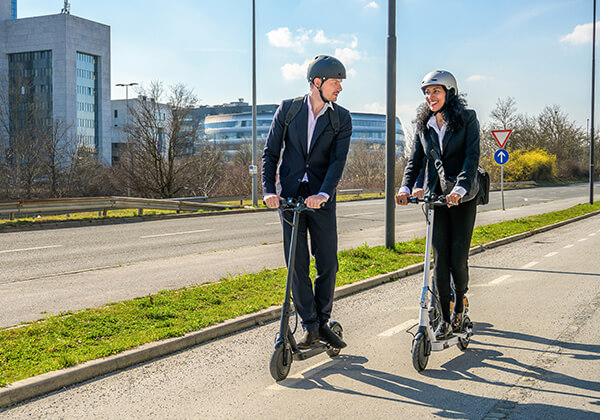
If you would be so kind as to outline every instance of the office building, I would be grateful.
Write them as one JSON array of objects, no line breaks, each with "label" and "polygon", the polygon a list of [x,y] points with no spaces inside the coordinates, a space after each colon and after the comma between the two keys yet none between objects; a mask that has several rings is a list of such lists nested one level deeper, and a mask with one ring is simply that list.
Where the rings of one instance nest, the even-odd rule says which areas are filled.
[{"label": "office building", "polygon": [[56,119],[69,127],[68,139],[76,139],[77,147],[85,147],[94,152],[100,161],[110,163],[111,146],[110,135],[111,112],[110,95],[110,30],[109,26],[71,15],[67,7],[59,14],[17,19],[17,0],[0,0],[0,79],[8,81],[8,89],[19,93],[24,98],[17,113],[17,121],[12,123],[17,125],[21,114],[34,111],[36,122],[51,126]]}]

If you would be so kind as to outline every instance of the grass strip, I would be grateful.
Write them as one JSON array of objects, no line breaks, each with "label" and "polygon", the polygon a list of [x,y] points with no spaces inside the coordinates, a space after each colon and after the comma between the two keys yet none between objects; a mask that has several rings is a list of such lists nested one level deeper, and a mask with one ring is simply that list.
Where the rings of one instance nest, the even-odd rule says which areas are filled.
[{"label": "grass strip", "polygon": [[[221,279],[219,282],[162,291],[156,294],[85,310],[53,316],[16,328],[0,330],[0,387],[19,380],[113,354],[150,342],[183,335],[238,316],[255,312],[268,307],[281,304],[284,295],[286,272],[285,267]],[[412,241],[397,243],[393,249],[363,246],[339,252],[340,269],[336,280],[339,286],[400,269],[408,265],[423,261],[425,239],[416,239]],[[472,245],[478,245],[592,212],[600,209],[600,203],[578,205],[568,209],[475,228]],[[314,265],[311,269],[314,277]]]}]

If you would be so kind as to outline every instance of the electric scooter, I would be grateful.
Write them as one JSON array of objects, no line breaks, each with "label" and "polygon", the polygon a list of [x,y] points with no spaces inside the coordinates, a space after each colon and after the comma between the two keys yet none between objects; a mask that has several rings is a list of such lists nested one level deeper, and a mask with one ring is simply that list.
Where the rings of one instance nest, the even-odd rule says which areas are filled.
[{"label": "electric scooter", "polygon": [[[283,211],[293,211],[293,219],[291,223],[284,218],[284,221],[292,226],[291,240],[289,252],[287,277],[286,284],[285,296],[283,304],[280,325],[280,329],[275,344],[275,349],[270,361],[270,372],[273,378],[277,381],[281,381],[287,377],[293,360],[305,360],[321,353],[326,352],[331,357],[335,357],[339,355],[341,349],[333,347],[327,343],[320,341],[316,344],[306,349],[299,349],[293,334],[296,331],[290,328],[289,321],[292,313],[291,296],[291,291],[296,252],[297,238],[297,229],[299,224],[300,214],[305,211],[316,211],[305,205],[304,200],[302,197],[296,199],[290,198],[282,200],[280,207]],[[331,321],[329,324],[330,329],[343,340],[343,330],[341,325],[335,321]],[[296,328],[298,324],[296,321]]]},{"label": "electric scooter", "polygon": [[[464,309],[462,321],[459,330],[446,339],[436,340],[434,332],[443,320],[440,301],[430,273],[430,261],[433,233],[434,207],[448,204],[444,196],[429,195],[421,199],[414,197],[409,197],[407,202],[416,204],[423,203],[427,226],[424,269],[424,283],[420,303],[420,314],[418,328],[412,343],[412,360],[414,368],[420,372],[425,369],[432,351],[441,351],[456,345],[462,350],[466,349],[473,334],[473,324],[468,315],[468,298],[464,297]],[[454,287],[452,283],[452,300],[450,306],[451,313],[454,306]]]}]

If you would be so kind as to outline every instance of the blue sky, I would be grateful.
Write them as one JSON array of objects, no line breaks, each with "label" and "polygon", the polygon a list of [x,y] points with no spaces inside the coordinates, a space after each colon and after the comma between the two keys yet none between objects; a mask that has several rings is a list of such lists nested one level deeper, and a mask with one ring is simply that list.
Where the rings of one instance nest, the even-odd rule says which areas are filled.
[{"label": "blue sky", "polygon": [[[397,113],[405,124],[414,118],[416,106],[423,101],[419,86],[423,75],[434,69],[447,69],[458,78],[459,90],[466,92],[469,105],[477,111],[481,122],[486,122],[498,98],[514,97],[520,112],[536,116],[546,105],[557,104],[583,128],[590,112],[592,0],[397,0]],[[203,105],[214,105],[243,99],[251,101],[251,0],[172,0],[168,2],[155,0],[71,0],[71,14],[111,25],[111,38],[113,99],[125,98],[124,88],[113,87],[117,83],[137,82],[147,85],[155,79],[169,85],[181,82],[192,88]],[[279,103],[283,98],[297,96],[308,91],[305,76],[307,60],[319,54],[334,54],[345,63],[349,74],[338,102],[352,111],[385,112],[386,82],[387,0],[256,0],[257,50],[257,103]],[[63,5],[63,0],[18,0],[18,18],[58,13]]]}]

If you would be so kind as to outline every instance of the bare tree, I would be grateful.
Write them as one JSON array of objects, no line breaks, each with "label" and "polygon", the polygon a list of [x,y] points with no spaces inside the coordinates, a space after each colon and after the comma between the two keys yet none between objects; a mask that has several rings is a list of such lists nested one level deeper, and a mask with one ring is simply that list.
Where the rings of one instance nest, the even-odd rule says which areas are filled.
[{"label": "bare tree", "polygon": [[181,84],[170,87],[166,92],[161,82],[153,82],[148,89],[140,88],[138,92],[140,95],[130,107],[129,125],[125,128],[128,144],[125,154],[124,165],[133,190],[142,196],[166,198],[175,196],[190,183],[196,161],[193,155],[193,144],[197,136],[198,126],[188,122],[191,108],[196,104],[197,100],[191,89]]},{"label": "bare tree", "polygon": [[364,142],[355,142],[352,146],[347,159],[342,184],[348,188],[362,188],[368,190],[383,190],[385,183],[385,150],[380,147],[371,147]]}]

